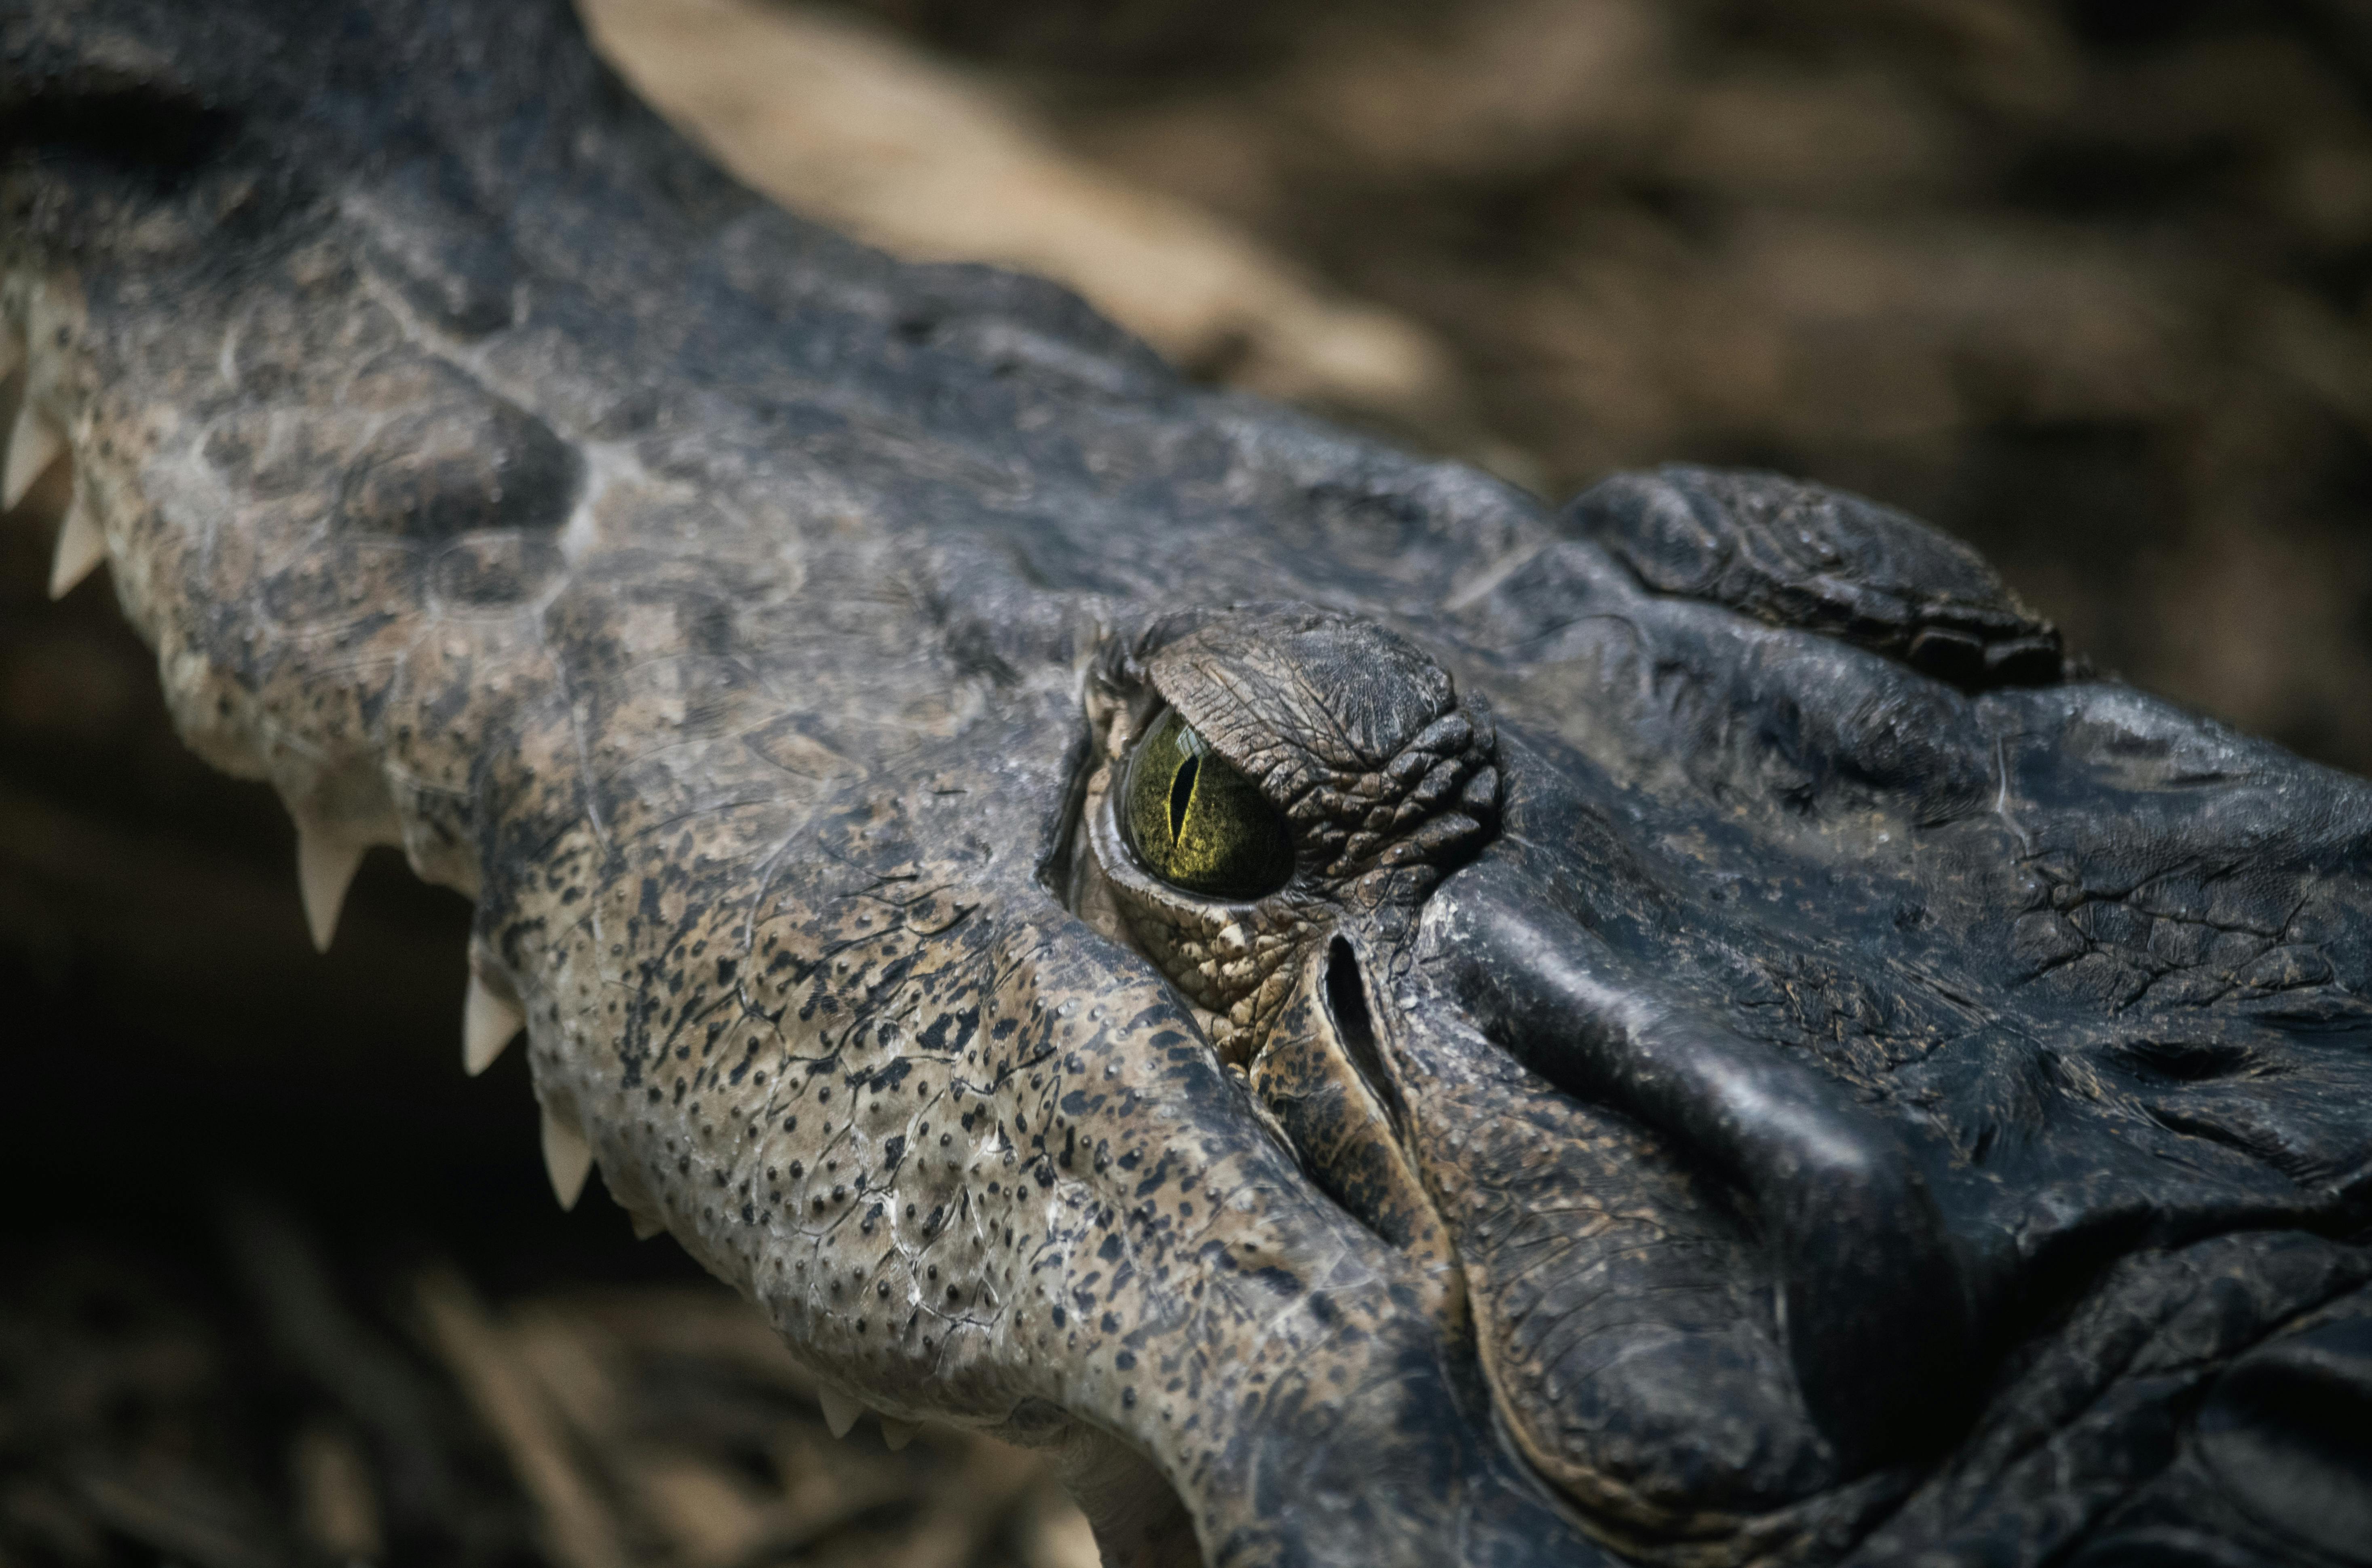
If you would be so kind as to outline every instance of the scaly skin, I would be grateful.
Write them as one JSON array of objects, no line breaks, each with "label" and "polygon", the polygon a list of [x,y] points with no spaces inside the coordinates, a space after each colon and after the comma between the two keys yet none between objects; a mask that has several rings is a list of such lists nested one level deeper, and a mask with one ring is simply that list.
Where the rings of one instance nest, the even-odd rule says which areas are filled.
[{"label": "scaly skin", "polygon": [[[61,579],[104,560],[192,746],[287,801],[323,935],[360,847],[383,842],[476,901],[469,1035],[479,1060],[522,1021],[564,1199],[593,1161],[612,1196],[754,1299],[829,1388],[899,1419],[950,1419],[1060,1447],[1112,1560],[1249,1564],[2064,1561],[2180,1549],[2201,1562],[2360,1562],[2347,1411],[2370,1409],[2371,790],[2082,673],[1973,556],[1896,514],[1773,479],[1684,471],[1612,482],[1552,517],[1514,490],[1192,388],[1058,290],[978,269],[903,267],[804,226],[734,188],[622,94],[554,5],[45,0],[0,9],[0,312],[29,368],[19,470],[60,436],[76,469]],[[1296,872],[1274,897],[1226,905],[1171,889],[1137,865],[1111,813],[1117,767],[1168,704],[1290,819]]]}]

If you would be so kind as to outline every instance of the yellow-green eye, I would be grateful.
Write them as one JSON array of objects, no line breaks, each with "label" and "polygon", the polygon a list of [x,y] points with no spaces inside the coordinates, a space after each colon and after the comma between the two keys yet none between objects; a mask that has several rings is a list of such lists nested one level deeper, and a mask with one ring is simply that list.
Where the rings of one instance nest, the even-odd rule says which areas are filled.
[{"label": "yellow-green eye", "polygon": [[1218,756],[1175,711],[1168,711],[1133,750],[1123,784],[1123,817],[1137,854],[1154,874],[1184,889],[1218,898],[1250,899],[1276,890],[1288,879],[1294,864],[1290,838],[1284,818],[1247,777]]}]

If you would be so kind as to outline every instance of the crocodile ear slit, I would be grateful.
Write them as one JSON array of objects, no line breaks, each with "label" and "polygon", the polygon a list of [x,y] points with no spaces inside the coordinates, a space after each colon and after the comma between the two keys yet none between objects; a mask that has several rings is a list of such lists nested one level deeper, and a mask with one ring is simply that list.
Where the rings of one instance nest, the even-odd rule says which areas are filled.
[{"label": "crocodile ear slit", "polygon": [[56,422],[29,401],[20,407],[9,441],[5,470],[0,470],[0,510],[14,510],[37,481],[65,450],[64,434]]},{"label": "crocodile ear slit", "polygon": [[57,539],[48,589],[52,601],[64,598],[109,557],[106,538],[83,487],[78,485]]},{"label": "crocodile ear slit", "polygon": [[326,953],[332,940],[344,898],[367,846],[306,824],[300,819],[297,825],[297,852],[300,894],[310,935],[318,951]]},{"label": "crocodile ear slit", "polygon": [[548,1175],[556,1198],[563,1211],[573,1210],[585,1187],[593,1161],[592,1151],[582,1134],[547,1107],[542,1109],[541,1132],[541,1148]]},{"label": "crocodile ear slit", "polygon": [[473,1077],[482,1074],[501,1054],[524,1026],[524,1014],[517,1004],[497,993],[473,970],[471,976],[463,1010],[462,1052],[465,1073]]}]

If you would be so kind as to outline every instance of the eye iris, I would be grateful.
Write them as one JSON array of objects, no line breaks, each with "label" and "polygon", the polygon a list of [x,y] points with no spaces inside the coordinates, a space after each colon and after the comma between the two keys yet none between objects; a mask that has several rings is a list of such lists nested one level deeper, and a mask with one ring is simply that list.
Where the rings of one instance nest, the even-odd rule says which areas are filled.
[{"label": "eye iris", "polygon": [[1252,898],[1276,889],[1290,877],[1292,859],[1290,840],[1282,817],[1246,776],[1209,750],[1207,743],[1173,711],[1161,717],[1134,749],[1124,782],[1124,818],[1137,854],[1155,875],[1189,890],[1220,897]]}]

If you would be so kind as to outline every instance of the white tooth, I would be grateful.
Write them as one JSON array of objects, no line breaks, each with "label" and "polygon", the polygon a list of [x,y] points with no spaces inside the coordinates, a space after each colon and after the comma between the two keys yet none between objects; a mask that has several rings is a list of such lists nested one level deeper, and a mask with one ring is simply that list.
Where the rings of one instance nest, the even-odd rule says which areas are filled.
[{"label": "white tooth", "polygon": [[860,1402],[826,1386],[819,1385],[819,1399],[830,1430],[835,1438],[843,1438],[851,1431],[866,1409]]},{"label": "white tooth", "polygon": [[468,1075],[480,1075],[495,1061],[526,1023],[519,1007],[492,991],[473,970],[465,1000],[463,1022],[463,1063]]},{"label": "white tooth", "polygon": [[0,511],[13,510],[41,476],[65,448],[64,430],[29,401],[21,406],[10,440],[5,471],[0,473]]},{"label": "white tooth", "polygon": [[658,1218],[630,1211],[630,1217],[635,1239],[639,1241],[647,1240],[665,1233],[667,1227]]},{"label": "white tooth", "polygon": [[49,587],[50,597],[54,600],[63,598],[108,557],[106,538],[92,508],[86,504],[82,490],[78,488],[56,542]]},{"label": "white tooth", "polygon": [[581,1133],[554,1115],[547,1107],[541,1113],[541,1147],[549,1179],[563,1211],[573,1210],[585,1187],[593,1161],[592,1152]]},{"label": "white tooth", "polygon": [[901,1451],[909,1445],[919,1429],[918,1423],[899,1421],[885,1415],[880,1418],[880,1426],[886,1446],[892,1452]]},{"label": "white tooth", "polygon": [[331,942],[344,898],[367,846],[319,829],[308,829],[301,820],[298,824],[297,853],[301,900],[316,950],[326,952]]}]

